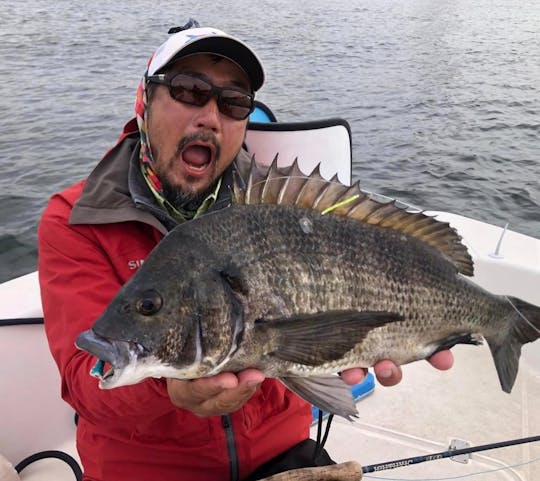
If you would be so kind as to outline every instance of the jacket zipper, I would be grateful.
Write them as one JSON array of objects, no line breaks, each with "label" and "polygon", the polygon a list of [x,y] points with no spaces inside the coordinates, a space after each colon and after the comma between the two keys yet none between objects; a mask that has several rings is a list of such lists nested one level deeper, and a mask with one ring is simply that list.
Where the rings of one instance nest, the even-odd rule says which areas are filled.
[{"label": "jacket zipper", "polygon": [[230,415],[223,415],[222,418],[222,423],[225,433],[226,441],[229,458],[230,478],[229,476],[230,481],[239,481],[239,464],[238,455],[231,418]]}]

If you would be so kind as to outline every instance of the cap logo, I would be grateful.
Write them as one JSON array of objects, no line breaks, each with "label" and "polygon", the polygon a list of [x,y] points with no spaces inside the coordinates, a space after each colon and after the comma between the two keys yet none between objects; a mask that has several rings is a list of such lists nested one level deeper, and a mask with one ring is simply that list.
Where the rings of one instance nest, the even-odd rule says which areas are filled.
[{"label": "cap logo", "polygon": [[189,42],[198,38],[205,37],[211,34],[212,35],[216,35],[219,33],[215,31],[209,31],[202,34],[196,35],[190,34],[186,34],[186,36],[188,39]]}]

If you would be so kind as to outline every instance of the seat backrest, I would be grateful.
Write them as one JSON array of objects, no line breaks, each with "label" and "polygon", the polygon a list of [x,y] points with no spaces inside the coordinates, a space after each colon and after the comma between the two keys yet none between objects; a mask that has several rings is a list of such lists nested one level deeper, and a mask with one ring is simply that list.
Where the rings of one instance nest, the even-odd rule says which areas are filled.
[{"label": "seat backrest", "polygon": [[299,168],[308,175],[319,163],[322,176],[329,179],[337,175],[340,182],[350,185],[352,176],[352,147],[350,127],[347,121],[337,118],[312,121],[287,123],[273,121],[274,117],[270,109],[258,101],[258,106],[250,118],[247,130],[245,145],[249,153],[255,156],[257,163],[268,166],[278,154],[278,166],[282,167],[290,165],[297,157]]}]

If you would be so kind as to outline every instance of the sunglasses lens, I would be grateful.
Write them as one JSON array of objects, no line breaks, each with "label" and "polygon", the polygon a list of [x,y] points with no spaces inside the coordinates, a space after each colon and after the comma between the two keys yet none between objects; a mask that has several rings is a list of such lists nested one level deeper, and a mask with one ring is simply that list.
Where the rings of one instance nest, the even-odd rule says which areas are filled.
[{"label": "sunglasses lens", "polygon": [[251,96],[240,91],[229,89],[223,89],[220,96],[219,105],[220,111],[224,114],[234,119],[241,120],[245,119],[251,113],[253,106],[253,99]]},{"label": "sunglasses lens", "polygon": [[253,109],[253,96],[239,90],[224,88],[214,87],[208,82],[200,78],[186,74],[177,74],[170,79],[169,87],[169,91],[172,98],[179,102],[197,106],[204,106],[216,91],[218,98],[218,105],[220,112],[236,120],[242,120],[248,117]]},{"label": "sunglasses lens", "polygon": [[180,74],[173,77],[170,84],[170,91],[171,97],[180,102],[198,106],[202,106],[206,104],[212,95],[212,86],[208,83],[201,79],[186,75]]}]

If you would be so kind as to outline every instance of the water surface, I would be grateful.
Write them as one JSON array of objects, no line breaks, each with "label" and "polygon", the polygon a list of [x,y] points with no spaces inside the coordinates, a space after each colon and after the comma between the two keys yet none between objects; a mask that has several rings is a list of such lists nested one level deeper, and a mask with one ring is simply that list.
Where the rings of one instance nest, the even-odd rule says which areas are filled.
[{"label": "water surface", "polygon": [[117,2],[45,1],[23,2],[3,0],[0,9],[0,52],[2,63],[0,138],[0,282],[36,269],[36,226],[49,195],[86,176],[119,135],[123,124],[132,116],[135,92],[149,55],[163,41],[170,26],[183,24],[190,16],[249,41],[266,66],[267,81],[258,97],[273,108],[280,121],[299,121],[341,116],[350,123],[353,137],[353,175],[366,189],[392,196],[426,209],[447,210],[501,225],[508,221],[514,230],[540,238],[540,3],[532,0],[429,1],[425,0],[336,1],[308,0],[293,2],[281,0],[210,2]]}]

